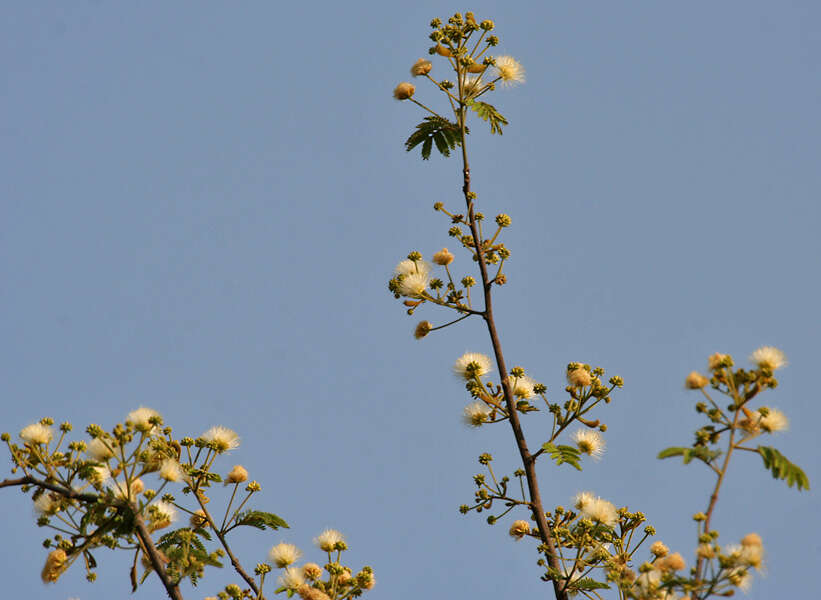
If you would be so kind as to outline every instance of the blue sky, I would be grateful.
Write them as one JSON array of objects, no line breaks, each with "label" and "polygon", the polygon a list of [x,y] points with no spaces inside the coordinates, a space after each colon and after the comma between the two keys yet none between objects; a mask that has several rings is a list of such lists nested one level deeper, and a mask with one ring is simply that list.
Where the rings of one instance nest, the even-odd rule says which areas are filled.
[{"label": "blue sky", "polygon": [[[249,565],[282,539],[309,549],[311,538],[327,526],[347,533],[352,565],[372,564],[378,579],[372,598],[461,597],[543,597],[534,549],[456,508],[472,499],[477,454],[493,452],[500,470],[516,469],[512,437],[505,426],[468,431],[459,420],[467,397],[449,367],[463,351],[491,351],[479,322],[468,321],[418,342],[409,335],[419,317],[442,323],[446,316],[428,308],[409,319],[385,288],[394,265],[412,249],[429,254],[452,242],[433,202],[459,206],[460,170],[457,161],[404,153],[403,142],[422,115],[413,105],[392,101],[391,91],[428,47],[428,20],[467,8],[496,21],[502,52],[515,55],[527,69],[527,85],[495,93],[493,101],[511,121],[503,137],[492,137],[477,123],[469,147],[479,205],[487,214],[510,213],[508,285],[495,294],[498,321],[509,364],[522,364],[560,398],[564,365],[577,360],[603,366],[627,382],[606,411],[608,453],[581,473],[542,467],[545,504],[566,504],[583,488],[646,514],[666,543],[688,556],[695,545],[691,514],[706,507],[710,473],[653,458],[663,446],[688,443],[699,422],[682,379],[715,351],[730,352],[740,362],[761,344],[781,347],[791,360],[769,402],[791,417],[791,430],[773,442],[817,483],[821,472],[815,427],[821,417],[813,381],[818,349],[821,100],[819,6],[813,2],[701,2],[477,3],[468,8],[434,2],[329,4],[100,2],[7,3],[0,12],[0,336],[1,430],[14,432],[42,416],[109,427],[139,405],[153,406],[180,435],[200,433],[215,423],[236,429],[244,441],[223,466],[241,463],[264,485],[263,506],[289,520],[292,530],[241,537],[236,544]],[[799,493],[770,478],[755,457],[742,456],[726,482],[714,523],[727,543],[755,530],[765,539],[768,572],[747,595],[753,599],[802,595],[821,555],[816,491]],[[90,599],[127,594],[128,558],[103,554],[99,581],[90,586],[77,568],[48,588],[37,580],[45,556],[30,506],[17,492],[0,493],[5,538],[15,542],[1,568],[8,595]],[[214,571],[187,598],[210,596],[230,579]],[[536,416],[525,422],[533,446],[547,425]],[[162,592],[152,581],[135,596],[154,599]],[[419,86],[417,98],[441,106],[432,90]]]}]

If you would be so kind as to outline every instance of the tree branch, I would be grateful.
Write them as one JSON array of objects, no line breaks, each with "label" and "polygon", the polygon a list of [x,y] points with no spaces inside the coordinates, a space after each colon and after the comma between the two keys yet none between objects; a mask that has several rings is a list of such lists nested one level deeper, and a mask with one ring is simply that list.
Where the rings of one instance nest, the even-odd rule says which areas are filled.
[{"label": "tree branch", "polygon": [[[485,306],[483,317],[486,322],[500,375],[509,420],[525,470],[530,498],[530,505],[541,539],[547,548],[545,555],[549,566],[562,573],[554,540],[549,528],[542,503],[535,467],[535,457],[530,454],[520,423],[512,390],[509,381],[501,345],[496,328],[492,307],[491,289],[492,283],[488,275],[474,212],[474,206],[470,186],[470,171],[466,148],[465,121],[466,113],[464,105],[460,105],[458,117],[460,129],[463,165],[463,192],[468,210],[469,224],[473,239],[483,285]],[[552,580],[556,600],[567,600],[569,595],[558,580]]]}]

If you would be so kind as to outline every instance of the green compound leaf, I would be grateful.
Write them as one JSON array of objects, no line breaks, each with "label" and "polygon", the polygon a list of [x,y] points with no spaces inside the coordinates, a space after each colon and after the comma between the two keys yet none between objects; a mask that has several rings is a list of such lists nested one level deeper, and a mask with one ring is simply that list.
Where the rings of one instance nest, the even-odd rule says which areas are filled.
[{"label": "green compound leaf", "polygon": [[582,469],[579,463],[581,455],[580,451],[575,447],[564,445],[559,445],[557,446],[549,442],[542,445],[542,447],[556,463],[558,465],[566,463],[581,471]]},{"label": "green compound leaf", "polygon": [[799,491],[803,489],[810,489],[810,483],[808,478],[801,468],[792,463],[777,450],[771,447],[758,446],[757,450],[762,457],[765,467],[772,472],[773,478],[785,480],[789,488],[795,485]]},{"label": "green compound leaf", "polygon": [[506,118],[498,112],[494,106],[484,102],[476,101],[472,101],[467,105],[483,120],[489,122],[492,134],[503,135],[502,127],[509,124]]},{"label": "green compound leaf", "polygon": [[406,151],[410,151],[421,143],[422,145],[421,152],[423,160],[429,160],[434,143],[439,152],[446,157],[450,157],[450,151],[460,145],[460,131],[458,125],[438,116],[425,117],[423,122],[417,125],[415,130],[405,142]]},{"label": "green compound leaf", "polygon": [[605,583],[596,581],[590,578],[585,577],[571,583],[569,587],[575,590],[585,590],[606,589],[610,589],[609,585]]},{"label": "green compound leaf", "polygon": [[283,519],[272,513],[254,510],[250,510],[238,515],[236,524],[241,525],[255,527],[261,530],[265,530],[267,526],[275,530],[280,527],[289,528],[289,526]]},{"label": "green compound leaf", "polygon": [[700,446],[695,448],[685,447],[670,447],[663,450],[657,455],[657,459],[662,459],[677,456],[683,456],[683,464],[689,464],[695,458],[709,464],[722,453],[720,450],[710,450],[705,447]]}]

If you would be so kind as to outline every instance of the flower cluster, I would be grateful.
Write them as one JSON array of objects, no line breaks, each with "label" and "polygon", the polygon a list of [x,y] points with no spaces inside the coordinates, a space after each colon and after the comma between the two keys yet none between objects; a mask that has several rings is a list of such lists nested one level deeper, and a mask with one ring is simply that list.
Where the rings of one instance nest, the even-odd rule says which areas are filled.
[{"label": "flower cluster", "polygon": [[296,593],[302,600],[334,600],[340,598],[348,598],[360,596],[364,591],[372,589],[376,583],[372,567],[366,566],[355,574],[349,567],[340,564],[341,553],[348,549],[344,536],[338,530],[326,529],[314,539],[314,544],[327,555],[327,563],[324,568],[313,562],[308,562],[298,567],[295,563],[302,557],[302,552],[293,544],[282,542],[270,549],[269,561],[282,572],[277,579],[279,586],[274,593],[286,593],[289,597]]}]

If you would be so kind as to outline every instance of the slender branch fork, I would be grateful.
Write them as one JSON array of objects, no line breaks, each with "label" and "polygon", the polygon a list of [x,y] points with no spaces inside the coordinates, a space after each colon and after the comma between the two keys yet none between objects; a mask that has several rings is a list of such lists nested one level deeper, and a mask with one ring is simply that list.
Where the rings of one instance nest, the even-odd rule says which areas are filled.
[{"label": "slender branch fork", "polygon": [[[547,522],[541,498],[535,467],[536,457],[530,453],[521,426],[512,389],[508,377],[501,345],[493,316],[491,290],[492,282],[488,275],[474,211],[474,204],[470,186],[470,169],[467,155],[465,126],[466,108],[463,103],[458,111],[463,165],[463,191],[467,207],[470,228],[477,257],[483,285],[485,308],[482,315],[487,326],[501,380],[510,423],[524,467],[530,496],[529,504],[538,528],[540,537],[546,548],[545,553],[549,566],[558,571],[562,571],[554,539]],[[567,600],[569,595],[558,580],[552,580],[556,600]]]}]

